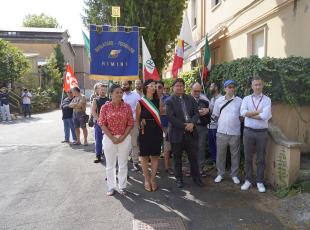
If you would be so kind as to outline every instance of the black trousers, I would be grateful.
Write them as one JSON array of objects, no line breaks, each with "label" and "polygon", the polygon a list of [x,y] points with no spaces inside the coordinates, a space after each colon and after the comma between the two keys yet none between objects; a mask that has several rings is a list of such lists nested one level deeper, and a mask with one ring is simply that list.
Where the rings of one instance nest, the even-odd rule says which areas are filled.
[{"label": "black trousers", "polygon": [[177,180],[183,180],[182,169],[182,155],[183,151],[185,151],[188,157],[188,159],[190,163],[191,177],[192,175],[193,180],[200,178],[200,175],[198,162],[197,158],[198,148],[198,142],[197,138],[195,138],[189,133],[184,133],[182,142],[178,143],[171,143],[173,158],[174,156],[174,164],[175,176]]}]

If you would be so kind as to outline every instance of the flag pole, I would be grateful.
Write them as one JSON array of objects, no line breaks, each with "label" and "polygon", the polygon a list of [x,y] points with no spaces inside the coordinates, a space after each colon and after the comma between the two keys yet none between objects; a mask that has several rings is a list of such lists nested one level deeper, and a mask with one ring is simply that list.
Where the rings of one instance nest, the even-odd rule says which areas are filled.
[{"label": "flag pole", "polygon": [[204,94],[206,94],[206,93],[203,80],[202,72],[200,67],[198,67],[200,77],[201,83],[203,90]]},{"label": "flag pole", "polygon": [[[66,73],[67,67],[66,70],[64,72],[63,77],[63,81],[62,92],[60,104],[59,108],[61,108],[63,102],[64,92],[64,86]],[[68,64],[67,62],[66,66],[66,68]]]}]

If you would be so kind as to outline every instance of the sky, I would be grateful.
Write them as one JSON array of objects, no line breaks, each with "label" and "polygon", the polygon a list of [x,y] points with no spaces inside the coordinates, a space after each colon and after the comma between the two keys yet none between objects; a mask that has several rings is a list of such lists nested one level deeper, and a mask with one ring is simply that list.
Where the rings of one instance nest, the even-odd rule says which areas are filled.
[{"label": "sky", "polygon": [[86,32],[87,30],[82,23],[81,14],[83,14],[84,0],[0,0],[0,28],[9,28],[22,27],[22,23],[24,18],[27,14],[39,14],[43,13],[49,16],[55,17],[63,29],[67,29],[69,32],[71,44],[84,44],[82,34],[82,30]]}]

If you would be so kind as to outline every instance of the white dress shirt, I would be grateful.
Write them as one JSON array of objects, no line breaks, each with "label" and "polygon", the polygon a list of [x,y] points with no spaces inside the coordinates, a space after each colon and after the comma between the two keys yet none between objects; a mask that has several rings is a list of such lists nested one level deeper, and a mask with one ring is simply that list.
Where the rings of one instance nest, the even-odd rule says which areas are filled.
[{"label": "white dress shirt", "polygon": [[268,120],[272,117],[271,110],[271,99],[267,96],[262,94],[255,96],[254,94],[245,97],[242,102],[241,110],[240,111],[240,115],[244,117],[247,112],[259,111],[260,112],[258,116],[262,119],[261,120],[253,119],[254,118],[245,117],[245,127],[251,128],[254,129],[267,129],[268,127]]},{"label": "white dress shirt", "polygon": [[141,98],[139,94],[135,92],[132,91],[128,93],[124,92],[123,96],[122,100],[123,99],[125,103],[129,104],[132,110],[134,120],[136,120],[136,106],[138,102]]},{"label": "white dress shirt", "polygon": [[217,132],[220,133],[230,135],[240,135],[240,119],[239,121],[240,114],[240,110],[242,102],[242,99],[239,97],[232,97],[233,101],[228,104],[222,111],[220,115],[220,110],[228,101],[225,96],[222,96],[216,100],[215,103],[212,115],[213,118],[218,119],[218,125]]}]

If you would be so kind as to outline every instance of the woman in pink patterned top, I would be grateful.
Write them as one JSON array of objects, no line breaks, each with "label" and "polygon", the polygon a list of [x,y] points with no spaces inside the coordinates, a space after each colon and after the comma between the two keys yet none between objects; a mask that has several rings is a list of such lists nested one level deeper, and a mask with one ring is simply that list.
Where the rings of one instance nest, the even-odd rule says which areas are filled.
[{"label": "woman in pink patterned top", "polygon": [[115,190],[116,184],[116,162],[118,162],[118,179],[120,192],[122,195],[126,195],[126,188],[128,169],[127,165],[128,157],[130,151],[131,145],[131,138],[129,134],[134,124],[133,117],[130,105],[125,103],[122,101],[123,91],[119,85],[113,85],[110,89],[112,100],[111,102],[107,102],[101,107],[98,123],[102,130],[104,134],[103,143],[103,147],[106,160],[106,169],[108,190],[107,195],[112,196]]}]

